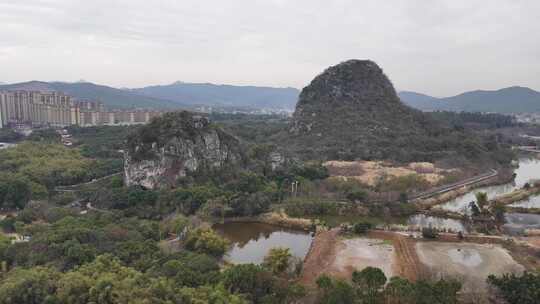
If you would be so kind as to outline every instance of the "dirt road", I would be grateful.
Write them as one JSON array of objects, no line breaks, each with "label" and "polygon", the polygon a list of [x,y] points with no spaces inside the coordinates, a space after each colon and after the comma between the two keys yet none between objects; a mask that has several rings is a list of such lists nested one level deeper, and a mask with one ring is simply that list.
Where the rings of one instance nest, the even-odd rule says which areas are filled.
[{"label": "dirt road", "polygon": [[388,278],[397,275],[415,281],[423,275],[423,268],[416,253],[414,240],[397,233],[382,231],[373,231],[364,236],[349,238],[340,237],[338,229],[320,233],[315,237],[311,248],[305,260],[300,282],[307,287],[314,287],[316,279],[322,274],[326,274],[348,280],[354,270],[360,270],[369,266],[382,269]]}]

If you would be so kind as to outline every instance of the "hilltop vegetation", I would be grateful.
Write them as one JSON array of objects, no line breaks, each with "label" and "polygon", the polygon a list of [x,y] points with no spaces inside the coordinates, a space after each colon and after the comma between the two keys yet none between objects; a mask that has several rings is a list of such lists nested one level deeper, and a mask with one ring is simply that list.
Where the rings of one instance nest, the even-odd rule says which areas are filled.
[{"label": "hilltop vegetation", "polygon": [[393,160],[401,162],[424,161],[434,162],[444,160],[459,166],[467,166],[481,164],[492,166],[509,163],[510,159],[507,147],[502,146],[495,138],[478,136],[468,130],[457,128],[435,119],[439,117],[426,114],[408,107],[401,103],[390,81],[379,67],[372,61],[351,60],[329,68],[313,80],[310,85],[303,89],[287,135],[283,134],[281,140],[287,143],[287,148],[305,159],[350,160],[360,159],[369,160]]}]

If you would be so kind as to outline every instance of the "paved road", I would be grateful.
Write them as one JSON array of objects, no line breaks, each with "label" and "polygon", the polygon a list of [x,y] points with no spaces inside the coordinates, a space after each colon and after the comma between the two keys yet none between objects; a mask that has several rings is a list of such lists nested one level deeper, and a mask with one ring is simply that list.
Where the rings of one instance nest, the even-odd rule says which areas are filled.
[{"label": "paved road", "polygon": [[466,186],[477,183],[496,176],[498,173],[498,171],[492,168],[489,172],[467,179],[451,184],[435,188],[428,191],[413,195],[409,199],[413,201],[430,198],[431,197],[444,193]]}]

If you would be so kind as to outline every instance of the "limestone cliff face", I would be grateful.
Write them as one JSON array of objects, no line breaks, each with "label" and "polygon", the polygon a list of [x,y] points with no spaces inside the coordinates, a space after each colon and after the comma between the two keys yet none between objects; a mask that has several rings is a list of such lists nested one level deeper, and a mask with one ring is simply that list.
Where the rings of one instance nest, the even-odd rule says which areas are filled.
[{"label": "limestone cliff face", "polygon": [[199,173],[219,169],[227,165],[235,165],[240,163],[242,158],[239,148],[239,143],[237,139],[210,123],[206,117],[183,111],[179,112],[168,113],[141,128],[129,138],[124,164],[126,185],[139,185],[149,189],[154,189],[166,187],[174,187],[178,179],[186,176],[190,173]]}]

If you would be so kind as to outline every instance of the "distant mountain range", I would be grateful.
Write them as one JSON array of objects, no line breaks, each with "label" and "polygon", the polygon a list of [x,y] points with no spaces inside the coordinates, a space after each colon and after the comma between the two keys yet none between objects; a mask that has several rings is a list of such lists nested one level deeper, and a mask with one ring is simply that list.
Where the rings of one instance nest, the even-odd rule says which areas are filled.
[{"label": "distant mountain range", "polygon": [[263,108],[274,109],[294,109],[299,93],[298,89],[290,88],[281,88],[246,86],[218,85],[207,83],[189,83],[177,82],[169,85],[153,86],[131,89],[124,88],[120,89],[88,82],[74,82],[76,83],[31,81],[22,83],[0,85],[0,90],[28,90],[51,91],[60,91],[79,99],[99,100],[111,108],[131,108],[136,107],[166,109],[191,108],[202,105],[209,106],[232,107],[242,107],[259,109]]},{"label": "distant mountain range", "polygon": [[438,110],[476,112],[518,113],[529,112],[540,112],[540,92],[524,87],[516,86],[493,91],[481,90],[466,92],[456,96],[442,98],[438,98],[419,93],[407,91],[403,91],[399,93],[400,99],[406,104],[412,107],[425,111],[434,111]]},{"label": "distant mountain range", "polygon": [[133,92],[101,85],[85,82],[68,83],[64,82],[51,82],[31,81],[29,82],[5,85],[0,85],[0,90],[27,90],[50,91],[61,91],[78,99],[85,100],[97,100],[102,102],[107,106],[111,108],[131,108],[135,107],[142,108],[171,109],[181,108],[184,105],[170,101],[137,94]]},{"label": "distant mountain range", "polygon": [[[14,84],[0,84],[0,90],[25,90],[60,91],[82,100],[97,100],[101,101],[110,108],[124,108],[187,109],[192,109],[197,106],[208,106],[261,109],[294,109],[299,95],[299,90],[292,88],[281,88],[250,86],[219,85],[208,83],[193,83],[177,82],[167,85],[150,86],[139,88],[115,88],[83,81],[71,83],[65,82],[53,82],[31,81]],[[483,90],[470,91],[456,96],[439,98],[411,91],[401,91],[398,95],[405,104],[424,111],[435,111],[439,110],[456,111],[512,113],[533,112],[540,112],[540,92],[524,87],[516,86],[493,91]]]},{"label": "distant mountain range", "polygon": [[288,109],[293,110],[296,104],[299,94],[299,90],[292,88],[276,88],[270,87],[248,86],[219,85],[208,83],[194,83],[177,82],[167,85],[150,86],[136,89],[131,89],[131,92],[156,98],[165,99],[185,104],[196,105],[208,105],[238,107],[265,108],[272,109]]}]

